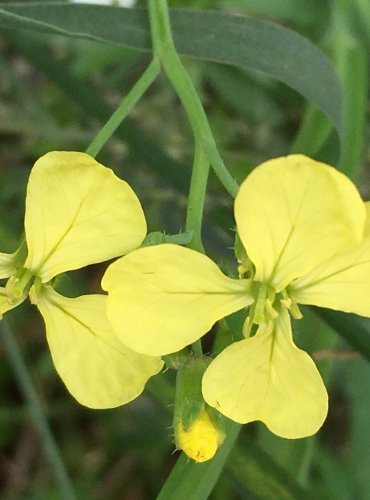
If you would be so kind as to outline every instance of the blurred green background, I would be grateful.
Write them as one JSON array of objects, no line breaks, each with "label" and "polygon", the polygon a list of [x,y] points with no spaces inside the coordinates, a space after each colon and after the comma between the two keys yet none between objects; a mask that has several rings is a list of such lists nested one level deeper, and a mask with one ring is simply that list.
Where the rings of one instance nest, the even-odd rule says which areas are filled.
[{"label": "blurred green background", "polygon": [[[149,61],[148,55],[137,51],[58,36],[18,31],[0,33],[0,251],[15,251],[22,233],[25,191],[28,175],[35,160],[49,150],[85,150],[105,119],[137,79]],[[322,320],[315,312],[307,311],[303,320],[294,324],[297,343],[313,355],[328,384],[331,410],[323,428],[316,437],[293,441],[278,439],[257,423],[245,426],[211,496],[214,500],[304,498],[351,500],[370,500],[370,363]],[[82,407],[71,398],[55,372],[45,340],[43,321],[36,310],[27,302],[7,315],[35,384],[78,498],[138,500],[155,498],[176,461],[171,428],[171,406],[174,394],[174,373],[170,370],[153,379],[142,397],[119,409],[94,411]],[[226,166],[239,182],[255,166],[266,159],[297,150],[327,161],[337,161],[338,144],[326,118],[290,88],[260,73],[187,58],[183,59],[202,100]],[[370,0],[182,0],[169,2],[171,7],[214,9],[257,17],[289,27],[319,46],[335,65],[344,88],[345,148],[342,166],[356,180],[365,200],[370,198],[370,171],[368,78],[370,46]],[[185,223],[186,196],[194,145],[183,109],[164,75],[157,80],[97,158],[131,184],[142,202],[150,231],[181,232]],[[0,498],[5,499],[60,499],[53,474],[10,365],[6,349],[0,343]],[[205,210],[204,240],[207,253],[224,266],[234,269],[232,201],[211,174]],[[86,292],[100,292],[100,279],[107,264],[69,273],[60,280],[59,289],[72,297]],[[238,318],[229,318],[227,328],[239,328]]]}]

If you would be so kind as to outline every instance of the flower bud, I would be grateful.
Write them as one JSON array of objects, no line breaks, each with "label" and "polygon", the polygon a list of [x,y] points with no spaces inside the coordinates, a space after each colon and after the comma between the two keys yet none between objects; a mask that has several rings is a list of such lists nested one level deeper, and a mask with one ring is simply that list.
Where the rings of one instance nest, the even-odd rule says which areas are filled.
[{"label": "flower bud", "polygon": [[177,449],[183,450],[186,455],[197,462],[203,462],[212,458],[223,441],[224,435],[221,429],[222,418],[220,414],[207,406],[203,399],[201,391],[201,381],[204,373],[211,360],[211,359],[204,356],[191,356],[180,368],[177,375],[174,417],[174,428],[175,442]]},{"label": "flower bud", "polygon": [[180,421],[176,433],[176,443],[178,448],[182,449],[187,456],[199,463],[209,460],[214,456],[220,444],[222,443],[224,436],[216,427],[204,407],[203,407],[198,415],[186,431]]}]

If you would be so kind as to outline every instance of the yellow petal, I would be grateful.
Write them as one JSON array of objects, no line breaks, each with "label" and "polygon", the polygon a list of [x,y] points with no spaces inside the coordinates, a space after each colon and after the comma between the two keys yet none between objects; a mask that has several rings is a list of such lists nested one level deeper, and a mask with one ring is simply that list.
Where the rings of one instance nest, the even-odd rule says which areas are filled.
[{"label": "yellow petal", "polygon": [[354,184],[344,175],[328,165],[320,163],[302,155],[293,155],[267,161],[255,169],[242,184],[235,202],[235,214],[238,231],[249,257],[256,267],[256,280],[270,283],[279,292],[292,280],[309,272],[316,266],[341,251],[353,246],[361,240],[365,222],[365,212],[364,205]]},{"label": "yellow petal", "polygon": [[16,272],[15,257],[17,253],[18,252],[11,254],[4,253],[0,253],[0,279],[7,278],[14,274]]},{"label": "yellow petal", "polygon": [[146,233],[146,222],[138,199],[128,184],[115,176],[113,171],[98,163],[87,154],[75,152],[50,152],[36,162],[31,172],[27,189],[25,225],[28,254],[25,266],[40,277],[43,283],[48,281],[57,274],[122,255],[140,245]]},{"label": "yellow petal", "polygon": [[160,359],[139,354],[132,351],[121,343],[112,331],[105,314],[106,302],[106,297],[102,295],[93,295],[83,296],[73,299],[63,297],[49,286],[43,286],[41,292],[36,295],[35,288],[31,292],[31,297],[39,309],[45,321],[47,338],[55,367],[70,393],[82,404],[91,408],[112,408],[129,402],[141,394],[148,379],[160,371],[163,365]]},{"label": "yellow petal", "polygon": [[248,291],[249,281],[231,279],[224,275],[211,259],[193,250],[170,244],[165,244],[140,249],[118,260],[109,266],[103,278],[102,287],[108,292],[107,315],[116,333],[125,344],[136,351],[153,355],[162,355],[177,351],[198,339],[208,331],[216,321],[250,304],[252,299]]},{"label": "yellow petal", "polygon": [[363,241],[354,249],[341,253],[314,269],[306,276],[297,280],[289,287],[291,295],[298,303],[320,306],[370,317],[370,202],[365,203],[367,214],[367,218]]},{"label": "yellow petal", "polygon": [[18,268],[22,266],[27,254],[27,250],[26,247],[24,239],[15,252],[10,254],[6,253],[0,253],[0,279],[7,278],[15,274]]},{"label": "yellow petal", "polygon": [[266,331],[248,339],[237,342],[226,348],[208,367],[203,378],[203,395],[206,402],[231,419],[240,423],[246,423],[257,420],[263,421],[273,433],[285,438],[300,438],[312,435],[321,427],[327,414],[328,405],[326,389],[312,359],[304,352],[296,347],[293,343],[288,313],[284,309],[276,320],[273,332]]}]

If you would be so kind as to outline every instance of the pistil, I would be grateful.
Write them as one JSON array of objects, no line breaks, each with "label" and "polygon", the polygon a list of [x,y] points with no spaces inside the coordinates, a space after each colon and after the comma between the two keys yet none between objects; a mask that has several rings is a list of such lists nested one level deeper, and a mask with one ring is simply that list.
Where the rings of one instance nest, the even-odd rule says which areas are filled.
[{"label": "pistil", "polygon": [[9,304],[14,305],[20,304],[26,297],[31,286],[34,276],[31,271],[22,267],[14,276],[10,277],[6,285],[6,291],[8,298]]}]

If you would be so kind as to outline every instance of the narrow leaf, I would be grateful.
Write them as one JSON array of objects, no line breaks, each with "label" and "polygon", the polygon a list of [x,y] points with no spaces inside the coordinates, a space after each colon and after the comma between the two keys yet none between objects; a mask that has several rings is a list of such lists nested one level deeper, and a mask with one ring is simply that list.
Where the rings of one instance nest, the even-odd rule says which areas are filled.
[{"label": "narrow leaf", "polygon": [[265,500],[297,500],[295,499],[307,500],[311,498],[306,490],[295,480],[293,476],[284,470],[265,452],[260,448],[246,435],[242,435],[240,441],[239,446],[235,447],[231,453],[227,468],[244,489],[253,494],[253,497]]},{"label": "narrow leaf", "polygon": [[353,314],[348,314],[327,309],[315,308],[315,312],[327,322],[330,326],[344,337],[350,345],[351,345],[361,353],[364,357],[370,361],[370,319],[357,316]]},{"label": "narrow leaf", "polygon": [[[297,33],[281,26],[257,19],[220,12],[207,11],[173,10],[171,14],[171,20],[176,46],[179,53],[203,59],[261,71],[283,82],[302,94],[307,99],[315,104],[325,112],[341,135],[341,91],[338,79],[330,63],[319,49]],[[19,28],[54,33],[77,38],[82,38],[130,47],[134,49],[151,51],[150,32],[146,10],[76,4],[58,4],[36,3],[34,4],[6,4],[0,10],[0,25],[4,28]]]}]

